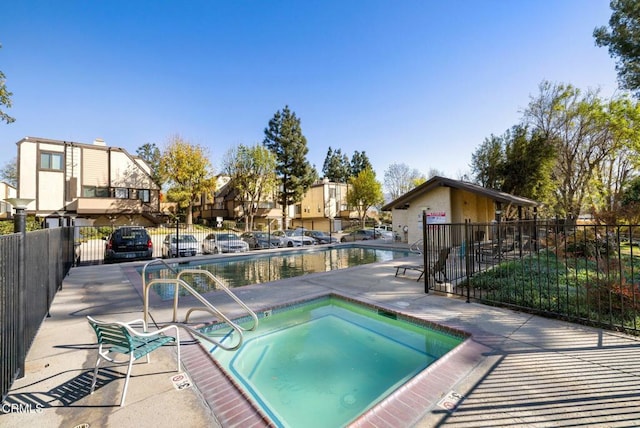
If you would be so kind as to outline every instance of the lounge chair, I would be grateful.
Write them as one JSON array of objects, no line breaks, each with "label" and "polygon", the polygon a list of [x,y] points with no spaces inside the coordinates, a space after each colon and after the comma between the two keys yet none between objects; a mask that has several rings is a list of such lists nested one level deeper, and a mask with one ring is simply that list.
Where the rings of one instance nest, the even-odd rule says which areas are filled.
[{"label": "lounge chair", "polygon": [[[174,325],[168,326],[151,333],[139,333],[131,327],[135,323],[141,323],[145,332],[147,327],[142,319],[127,323],[117,322],[108,323],[99,321],[87,316],[88,321],[96,333],[98,341],[98,354],[91,387],[91,395],[94,391],[101,359],[117,364],[128,364],[128,368],[124,387],[121,399],[120,406],[124,406],[130,376],[133,362],[146,355],[147,363],[150,362],[149,354],[167,343],[176,342],[178,355],[177,364],[177,372],[181,369],[180,356],[180,343],[178,327]],[[129,359],[120,361],[109,354],[120,354],[127,355]],[[169,330],[175,330],[175,337],[164,335]]]},{"label": "lounge chair", "polygon": [[[436,278],[436,273],[440,274],[446,280],[448,280],[446,273],[446,262],[451,250],[448,246],[439,250],[438,255],[438,259],[429,267],[428,274],[433,276],[435,281],[439,283],[444,282]],[[404,264],[396,267],[396,278],[402,269],[402,275],[405,275],[407,270],[413,270],[421,272],[417,280],[420,281],[424,275],[425,271],[423,264]]]},{"label": "lounge chair", "polygon": [[505,257],[505,254],[509,253],[515,250],[515,242],[510,239],[508,240],[503,240],[498,243],[490,243],[487,245],[479,248],[478,261],[483,262],[487,262]]}]

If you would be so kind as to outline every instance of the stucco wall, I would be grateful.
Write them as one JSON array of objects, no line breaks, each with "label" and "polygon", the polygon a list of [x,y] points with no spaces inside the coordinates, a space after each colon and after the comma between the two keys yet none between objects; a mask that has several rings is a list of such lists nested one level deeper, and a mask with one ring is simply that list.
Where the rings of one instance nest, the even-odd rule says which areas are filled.
[{"label": "stucco wall", "polygon": [[144,169],[134,160],[122,152],[116,151],[111,151],[111,160],[110,165],[111,169],[110,173],[111,179],[111,185],[115,187],[151,189],[156,188],[149,176],[144,173]]},{"label": "stucco wall", "polygon": [[462,223],[466,220],[474,222],[488,222],[493,220],[495,212],[495,205],[493,201],[487,197],[483,196],[463,190],[457,189],[451,189],[452,201],[452,223]]},{"label": "stucco wall", "polygon": [[55,211],[59,210],[64,211],[65,207],[64,198],[64,194],[65,184],[63,171],[40,171],[38,177],[38,194],[37,209],[47,211]]},{"label": "stucco wall", "polygon": [[[438,187],[430,192],[417,197],[412,201],[406,210],[393,209],[392,214],[392,218],[394,231],[400,231],[399,235],[403,241],[410,243],[420,240],[423,236],[423,228],[422,224],[423,214],[425,211],[429,214],[436,214],[444,213],[444,222],[451,223],[451,218],[452,208],[450,194],[450,188],[446,187]],[[407,233],[403,232],[407,226]]]},{"label": "stucco wall", "polygon": [[[19,143],[19,154],[18,159],[19,163],[18,167],[19,181],[18,197],[34,199],[36,198],[36,188],[37,166],[33,164],[33,159],[37,159],[37,145],[34,143],[28,142]],[[27,210],[35,210],[35,201],[28,205]]]},{"label": "stucco wall", "polygon": [[[434,221],[449,223],[462,223],[466,221],[488,223],[495,219],[495,205],[492,199],[467,191],[443,186],[434,188],[430,191],[411,200],[408,209],[393,209],[392,214],[392,221],[393,227],[403,241],[410,243],[415,242],[423,238],[422,220],[424,211]],[[451,237],[451,245],[457,245],[462,237]],[[409,230],[404,234],[404,226]]]}]

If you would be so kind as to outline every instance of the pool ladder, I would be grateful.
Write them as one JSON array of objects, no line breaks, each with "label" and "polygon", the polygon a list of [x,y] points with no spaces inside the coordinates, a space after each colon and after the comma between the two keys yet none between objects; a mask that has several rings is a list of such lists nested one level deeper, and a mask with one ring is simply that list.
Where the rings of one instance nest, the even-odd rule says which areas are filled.
[{"label": "pool ladder", "polygon": [[[225,350],[232,351],[237,349],[243,344],[243,331],[251,331],[256,329],[258,325],[258,316],[243,302],[221,281],[210,272],[202,269],[186,269],[178,271],[161,259],[156,259],[145,264],[142,270],[143,286],[143,298],[144,304],[143,308],[144,320],[147,324],[149,313],[149,290],[153,284],[165,284],[169,283],[174,285],[173,312],[173,318],[172,322],[176,325],[183,328],[192,334],[210,342],[219,347]],[[245,328],[235,323],[208,301],[196,290],[181,277],[186,274],[197,275],[204,276],[227,294],[247,312],[253,321],[251,328]],[[208,312],[228,324],[237,335],[238,339],[237,343],[233,345],[227,345],[203,333],[199,330],[188,325],[190,315],[196,311],[203,311]],[[177,317],[179,294],[181,288],[185,290],[199,301],[205,307],[194,307],[189,309],[186,314],[184,323],[177,322]],[[176,274],[176,278],[159,278],[146,282],[146,270],[149,265],[160,262],[170,270]]]}]

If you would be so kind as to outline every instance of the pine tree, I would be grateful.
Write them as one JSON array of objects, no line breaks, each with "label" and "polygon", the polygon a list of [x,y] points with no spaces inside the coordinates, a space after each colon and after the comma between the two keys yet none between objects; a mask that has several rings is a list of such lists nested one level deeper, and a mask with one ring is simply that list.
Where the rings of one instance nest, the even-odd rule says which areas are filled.
[{"label": "pine tree", "polygon": [[324,176],[333,182],[346,183],[351,175],[351,168],[349,162],[348,157],[342,153],[341,148],[334,151],[329,146],[328,152],[323,165],[323,172]]},{"label": "pine tree", "polygon": [[365,152],[361,152],[355,151],[352,157],[351,163],[351,167],[350,176],[352,177],[356,177],[363,171],[367,169],[373,169],[373,168],[369,159]]},{"label": "pine tree", "polygon": [[306,158],[308,151],[307,142],[302,132],[299,118],[285,106],[283,110],[275,113],[264,132],[266,136],[262,144],[276,155],[276,172],[279,177],[281,188],[278,194],[278,202],[283,206],[283,226],[286,227],[288,207],[301,201],[303,196],[313,183],[318,175]]}]

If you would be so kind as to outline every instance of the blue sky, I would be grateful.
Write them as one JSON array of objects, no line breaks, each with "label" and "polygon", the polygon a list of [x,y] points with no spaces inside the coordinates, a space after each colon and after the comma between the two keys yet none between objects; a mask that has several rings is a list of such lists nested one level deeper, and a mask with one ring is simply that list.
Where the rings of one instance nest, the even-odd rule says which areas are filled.
[{"label": "blue sky", "polygon": [[309,146],[308,160],[320,171],[329,147],[339,148],[350,157],[356,151],[367,153],[381,182],[388,165],[402,162],[426,174],[432,167],[455,179],[468,170],[473,151],[491,134],[500,135],[519,121],[522,111],[543,80],[573,84],[582,89],[599,88],[603,96],[611,96],[617,89],[615,66],[606,49],[594,46],[593,28],[607,23],[611,13],[608,0],[424,0],[170,1],[166,0],[50,1],[21,0],[3,3],[0,31],[0,63],[14,106],[6,111],[17,120],[11,124],[0,123],[0,167],[17,155],[15,143],[26,136],[90,143],[97,137],[133,153],[147,141],[163,148],[173,134],[207,147],[217,173],[224,153],[234,145],[262,143],[265,128],[275,112],[287,105],[298,115]]}]

